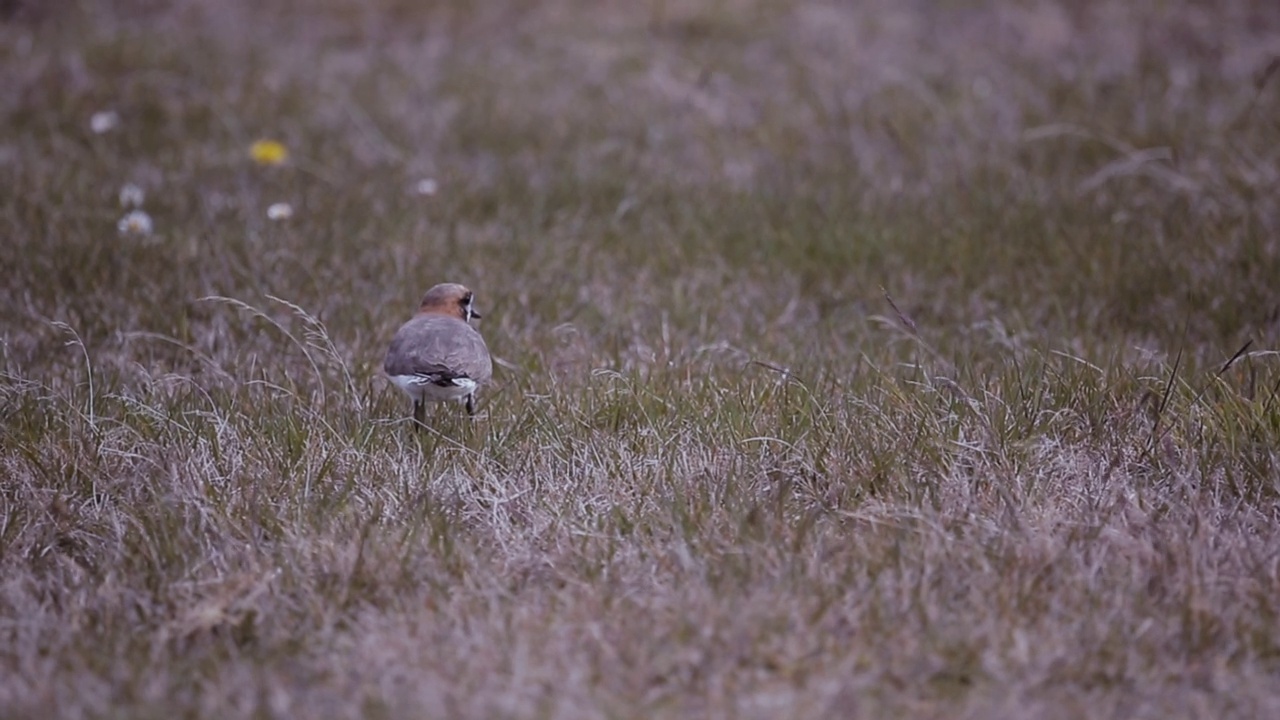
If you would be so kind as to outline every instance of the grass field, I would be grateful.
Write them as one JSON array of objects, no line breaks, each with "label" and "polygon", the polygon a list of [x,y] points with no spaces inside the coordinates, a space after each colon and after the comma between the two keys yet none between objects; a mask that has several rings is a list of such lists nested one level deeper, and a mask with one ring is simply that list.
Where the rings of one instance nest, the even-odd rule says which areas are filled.
[{"label": "grass field", "polygon": [[[9,0],[0,33],[0,718],[1280,718],[1280,78],[1280,15],[1273,0],[938,1],[934,2],[303,0]],[[433,412],[429,433],[411,432],[408,403],[380,373],[387,342],[429,286],[445,280],[473,287],[498,367],[474,420],[453,405]],[[152,232],[118,231],[125,185],[141,189]],[[285,144],[283,164],[255,164],[248,149],[263,137]]]}]

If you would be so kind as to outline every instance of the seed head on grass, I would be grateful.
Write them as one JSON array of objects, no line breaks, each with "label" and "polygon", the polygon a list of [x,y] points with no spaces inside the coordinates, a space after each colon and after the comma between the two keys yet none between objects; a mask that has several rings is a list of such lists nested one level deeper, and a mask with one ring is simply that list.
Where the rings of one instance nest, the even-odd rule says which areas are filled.
[{"label": "seed head on grass", "polygon": [[118,232],[123,236],[134,237],[145,237],[150,236],[153,230],[153,221],[149,214],[139,208],[125,214],[117,223]]},{"label": "seed head on grass", "polygon": [[294,214],[294,209],[289,203],[280,202],[270,205],[267,209],[266,214],[269,219],[275,221],[283,221],[292,218]]},{"label": "seed head on grass", "polygon": [[115,110],[95,112],[90,119],[90,129],[95,134],[103,134],[115,129],[120,124],[120,116]]},{"label": "seed head on grass", "polygon": [[120,190],[118,198],[121,207],[127,210],[132,209],[141,208],[145,200],[145,191],[139,186],[133,183],[126,183]]}]

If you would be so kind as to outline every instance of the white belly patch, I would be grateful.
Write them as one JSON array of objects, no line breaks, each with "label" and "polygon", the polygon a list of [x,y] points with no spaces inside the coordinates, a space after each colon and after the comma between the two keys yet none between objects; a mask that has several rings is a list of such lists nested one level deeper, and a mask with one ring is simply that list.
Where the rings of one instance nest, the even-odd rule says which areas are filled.
[{"label": "white belly patch", "polygon": [[460,400],[474,392],[478,384],[470,378],[456,378],[450,381],[451,385],[440,385],[432,382],[426,378],[416,375],[398,375],[389,377],[393,383],[411,398],[416,401],[422,400],[437,401]]}]

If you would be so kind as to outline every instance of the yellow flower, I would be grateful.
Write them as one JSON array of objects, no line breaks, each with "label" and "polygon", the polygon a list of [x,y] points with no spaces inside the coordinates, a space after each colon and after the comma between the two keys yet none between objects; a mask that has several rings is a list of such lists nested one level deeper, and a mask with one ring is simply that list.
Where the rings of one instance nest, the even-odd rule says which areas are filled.
[{"label": "yellow flower", "polygon": [[250,148],[250,156],[257,164],[274,166],[283,164],[288,158],[288,150],[282,143],[269,139],[262,139],[253,143]]}]

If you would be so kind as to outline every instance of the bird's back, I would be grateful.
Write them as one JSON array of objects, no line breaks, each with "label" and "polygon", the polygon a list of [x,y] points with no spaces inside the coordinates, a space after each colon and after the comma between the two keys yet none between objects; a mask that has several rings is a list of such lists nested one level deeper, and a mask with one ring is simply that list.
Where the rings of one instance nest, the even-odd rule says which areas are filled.
[{"label": "bird's back", "polygon": [[492,363],[487,346],[479,332],[463,320],[439,314],[420,314],[400,327],[393,338],[384,363],[384,370],[390,377],[447,371],[464,375],[480,384],[486,383],[492,378]]}]

